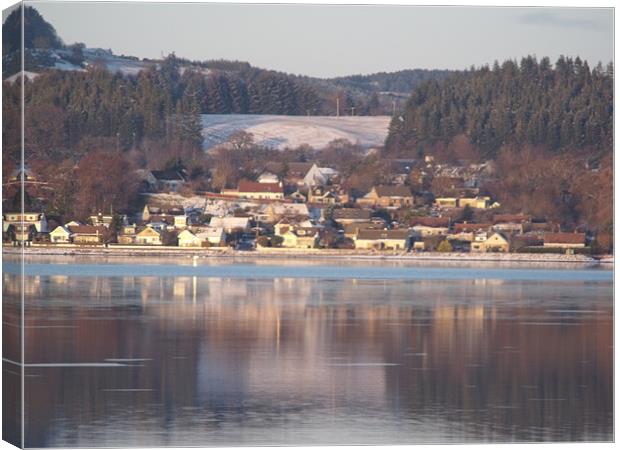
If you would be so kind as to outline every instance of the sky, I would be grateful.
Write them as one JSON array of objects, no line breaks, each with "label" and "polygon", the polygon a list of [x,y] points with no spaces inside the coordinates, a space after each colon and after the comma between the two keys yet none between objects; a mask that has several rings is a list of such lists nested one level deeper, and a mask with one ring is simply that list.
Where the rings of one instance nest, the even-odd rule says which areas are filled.
[{"label": "sky", "polygon": [[328,77],[418,68],[431,69],[464,69],[532,54],[538,57],[549,56],[553,63],[560,55],[579,56],[593,66],[600,61],[606,64],[613,60],[613,10],[609,8],[569,8],[399,6],[374,5],[238,4],[50,2],[29,2],[53,25],[65,43],[84,42],[89,47],[111,48],[117,54],[156,58],[174,51],[178,56],[194,60],[223,59],[246,61],[258,67],[311,76]]}]

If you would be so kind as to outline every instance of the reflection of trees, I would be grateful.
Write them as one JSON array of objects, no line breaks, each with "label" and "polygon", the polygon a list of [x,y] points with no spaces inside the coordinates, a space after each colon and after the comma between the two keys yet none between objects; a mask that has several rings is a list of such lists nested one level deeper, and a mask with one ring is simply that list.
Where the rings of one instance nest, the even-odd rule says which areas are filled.
[{"label": "reflection of trees", "polygon": [[[562,309],[588,309],[599,313],[584,314],[554,313],[539,298],[570,298],[581,285],[537,285],[464,282],[340,281],[283,278],[254,280],[184,277],[98,277],[88,278],[53,276],[28,279],[26,354],[29,362],[97,362],[112,358],[148,358],[134,367],[29,369],[35,377],[28,380],[29,418],[36,424],[47,424],[59,414],[90,424],[131,413],[133,419],[169,430],[186,429],[188,421],[214,416],[204,430],[217,429],[217,420],[243,421],[251,414],[285,413],[292,404],[331,415],[357,404],[371,414],[388,408],[406,427],[420,419],[450,422],[467,437],[514,440],[579,439],[611,431],[612,326],[608,288],[589,287],[591,296],[586,307],[574,302]],[[44,445],[51,431],[33,425],[31,445]],[[131,395],[118,395],[104,390],[128,387],[149,390]],[[5,276],[5,289],[13,289],[11,277]],[[366,363],[389,363],[397,365],[373,367]],[[539,325],[550,322],[564,325]]]}]

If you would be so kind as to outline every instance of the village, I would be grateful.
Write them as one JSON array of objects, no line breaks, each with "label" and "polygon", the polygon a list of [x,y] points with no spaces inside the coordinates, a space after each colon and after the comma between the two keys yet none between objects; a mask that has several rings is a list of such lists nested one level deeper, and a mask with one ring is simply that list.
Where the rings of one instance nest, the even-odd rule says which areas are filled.
[{"label": "village", "polygon": [[[147,247],[197,249],[229,249],[264,252],[339,250],[386,253],[423,252],[592,254],[590,243],[594,237],[581,230],[561,230],[557,224],[516,211],[504,211],[501,205],[479,188],[485,177],[493,176],[492,163],[452,166],[434,163],[433,157],[426,157],[421,164],[411,160],[391,160],[390,184],[375,185],[363,195],[354,196],[345,186],[338,170],[311,162],[268,162],[253,180],[241,179],[235,188],[222,189],[218,192],[195,193],[188,198],[179,194],[187,180],[185,174],[178,170],[141,171],[143,207],[132,214],[117,214],[113,211],[96,211],[84,222],[46,217],[45,211],[5,212],[3,216],[3,242],[5,246],[140,248]],[[424,177],[428,172],[450,184],[452,196],[441,196],[441,192],[417,191],[405,182],[415,177]],[[26,169],[23,179],[26,187],[40,183],[34,174]],[[15,184],[23,177],[19,170],[12,179]]]}]

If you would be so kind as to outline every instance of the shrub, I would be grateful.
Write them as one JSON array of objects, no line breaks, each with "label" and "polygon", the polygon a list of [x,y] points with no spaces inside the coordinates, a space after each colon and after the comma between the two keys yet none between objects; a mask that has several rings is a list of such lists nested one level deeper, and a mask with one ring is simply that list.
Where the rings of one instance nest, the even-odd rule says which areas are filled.
[{"label": "shrub", "polygon": [[437,250],[437,251],[442,252],[452,252],[453,249],[451,244],[447,241],[449,240],[444,240],[438,245]]}]

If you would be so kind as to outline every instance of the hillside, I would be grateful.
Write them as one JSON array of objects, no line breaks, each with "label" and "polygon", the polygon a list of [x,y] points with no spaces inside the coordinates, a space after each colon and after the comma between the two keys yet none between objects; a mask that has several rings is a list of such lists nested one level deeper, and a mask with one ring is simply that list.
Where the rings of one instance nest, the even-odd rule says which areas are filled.
[{"label": "hillside", "polygon": [[204,141],[203,148],[208,149],[222,143],[226,142],[231,135],[238,131],[243,131],[253,134],[255,143],[260,145],[279,149],[290,148],[295,148],[303,144],[307,144],[318,149],[325,147],[332,141],[338,139],[345,139],[364,148],[383,145],[388,132],[389,116],[359,117],[312,116],[236,115],[202,115]]},{"label": "hillside", "polygon": [[[246,62],[220,60],[192,61],[177,57],[173,54],[180,75],[187,71],[198,74],[203,85],[200,89],[203,105],[202,112],[212,114],[245,114],[336,115],[339,102],[341,115],[353,112],[357,115],[389,115],[402,108],[409,93],[424,80],[445,79],[452,71],[408,70],[396,72],[323,79],[293,75],[255,67]],[[44,71],[56,70],[81,72],[93,67],[102,68],[112,73],[135,76],[142,70],[161,67],[165,60],[147,60],[133,56],[117,55],[109,49],[89,48],[84,43],[64,44],[52,24],[45,21],[35,8],[28,6],[24,10],[27,31],[24,52],[25,69],[32,77]],[[3,80],[13,80],[20,69],[21,55],[19,48],[21,17],[17,8],[3,23]]]},{"label": "hillside", "polygon": [[433,80],[425,82],[414,90],[402,115],[393,119],[387,143],[388,148],[395,152],[403,151],[416,152],[421,148],[427,148],[439,143],[447,144],[458,135],[464,135],[478,152],[488,157],[496,156],[502,146],[513,144],[520,146],[528,144],[556,152],[577,150],[598,153],[611,150],[613,133],[613,66],[590,68],[586,61],[561,57],[553,67],[547,57],[538,62],[534,57],[526,57],[519,64],[510,61],[454,75],[441,82]]}]

